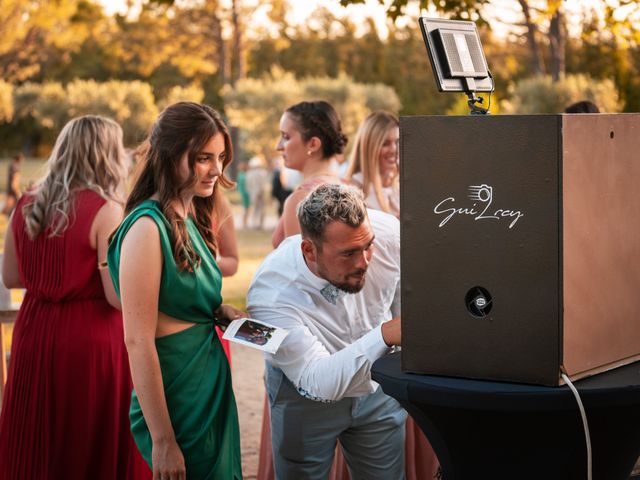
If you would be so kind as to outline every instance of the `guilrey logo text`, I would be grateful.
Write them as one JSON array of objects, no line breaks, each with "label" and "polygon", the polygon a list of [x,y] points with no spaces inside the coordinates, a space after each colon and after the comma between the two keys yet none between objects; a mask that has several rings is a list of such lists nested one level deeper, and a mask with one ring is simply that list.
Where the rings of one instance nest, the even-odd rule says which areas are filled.
[{"label": "guilrey logo text", "polygon": [[438,215],[445,215],[438,227],[442,227],[455,216],[471,216],[475,221],[486,220],[511,220],[508,227],[510,229],[514,227],[518,221],[524,214],[520,210],[506,209],[502,208],[496,209],[492,208],[493,200],[493,188],[485,184],[474,186],[469,186],[469,191],[468,198],[473,202],[471,206],[457,207],[455,197],[450,197],[446,198],[438,203],[434,208],[434,213]]}]

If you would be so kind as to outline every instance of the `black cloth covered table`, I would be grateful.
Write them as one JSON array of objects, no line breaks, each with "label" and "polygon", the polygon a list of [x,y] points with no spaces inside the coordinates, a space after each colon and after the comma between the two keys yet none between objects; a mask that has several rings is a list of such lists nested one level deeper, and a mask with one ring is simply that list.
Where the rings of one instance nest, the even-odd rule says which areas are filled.
[{"label": "black cloth covered table", "polygon": [[[587,478],[587,458],[584,431],[576,401],[568,386],[551,387],[402,373],[399,352],[380,359],[373,364],[372,376],[382,387],[385,393],[397,399],[418,424],[430,441],[440,461],[445,480],[492,479],[578,480]],[[640,453],[640,361],[575,383],[586,409],[592,443],[594,480],[627,480]]]}]

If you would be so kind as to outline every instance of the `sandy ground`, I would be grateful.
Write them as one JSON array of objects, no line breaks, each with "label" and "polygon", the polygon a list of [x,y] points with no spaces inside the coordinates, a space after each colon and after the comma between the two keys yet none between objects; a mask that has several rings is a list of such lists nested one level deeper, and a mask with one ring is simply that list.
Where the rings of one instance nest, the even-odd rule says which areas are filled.
[{"label": "sandy ground", "polygon": [[264,397],[264,384],[263,379],[264,367],[263,354],[258,350],[232,343],[232,363],[233,385],[238,408],[240,427],[243,476],[245,480],[252,480],[256,478],[259,456],[260,436]]}]

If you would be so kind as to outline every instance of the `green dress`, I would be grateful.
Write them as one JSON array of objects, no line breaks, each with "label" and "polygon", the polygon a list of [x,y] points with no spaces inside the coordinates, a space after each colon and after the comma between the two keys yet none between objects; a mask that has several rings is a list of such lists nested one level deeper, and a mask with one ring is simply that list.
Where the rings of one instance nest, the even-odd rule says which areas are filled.
[{"label": "green dress", "polygon": [[[187,230],[194,248],[201,257],[201,263],[193,272],[179,271],[173,258],[169,224],[161,210],[160,203],[148,199],[134,209],[124,220],[114,234],[108,249],[108,265],[116,292],[120,295],[119,272],[121,245],[131,226],[142,216],[151,217],[158,226],[164,260],[159,295],[159,311],[176,318],[197,324],[177,333],[155,339],[168,410],[177,441],[184,455],[188,479],[214,479],[218,480],[242,478],[238,418],[229,365],[213,325],[214,312],[221,304],[221,274],[215,261],[191,218],[186,219]],[[130,410],[131,430],[136,443],[145,460],[151,467],[152,440],[134,389]]]}]

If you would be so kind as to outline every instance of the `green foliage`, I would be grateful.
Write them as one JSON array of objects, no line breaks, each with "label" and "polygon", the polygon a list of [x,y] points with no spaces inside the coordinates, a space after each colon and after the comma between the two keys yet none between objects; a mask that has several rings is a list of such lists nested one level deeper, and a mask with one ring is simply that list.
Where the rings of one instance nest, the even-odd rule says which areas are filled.
[{"label": "green foliage", "polygon": [[275,153],[275,147],[279,134],[279,121],[283,111],[292,104],[305,100],[323,99],[329,101],[339,113],[342,119],[344,132],[352,140],[359,124],[373,110],[384,109],[397,113],[400,107],[400,101],[391,87],[379,84],[368,85],[356,82],[344,74],[337,78],[321,77],[313,77],[297,80],[293,74],[274,68],[271,73],[259,79],[245,79],[238,82],[234,88],[228,87],[224,92],[226,112],[232,124],[241,128],[241,140],[244,150],[250,155],[260,154],[265,158],[271,158]]},{"label": "green foliage", "polygon": [[0,33],[0,78],[12,82],[23,81],[32,78],[40,72],[44,63],[60,48],[71,50],[77,48],[83,39],[80,35],[76,35],[72,25],[72,18],[77,9],[77,0],[58,0],[54,2],[42,2],[18,0],[0,0]]},{"label": "green foliage", "polygon": [[235,87],[226,87],[223,91],[223,96],[226,108],[225,110],[231,124],[240,127],[240,141],[244,151],[252,155],[260,154],[265,158],[270,158],[274,150],[278,135],[279,118],[284,108],[293,103],[295,98],[299,98],[301,90],[299,85],[292,74],[275,69],[271,75],[266,75],[261,79],[246,78],[236,83]]},{"label": "green foliage", "polygon": [[561,113],[565,107],[575,102],[587,99],[592,101],[599,107],[600,111],[612,113],[620,111],[621,107],[617,91],[614,84],[610,79],[596,80],[584,75],[569,75],[557,82],[553,82],[550,76],[542,76],[525,79],[515,84],[510,100],[501,102],[502,113],[530,114],[535,113]]},{"label": "green foliage", "polygon": [[157,104],[160,111],[164,109],[167,106],[180,101],[190,101],[200,103],[203,101],[205,95],[203,89],[196,85],[190,85],[185,87],[181,86],[175,86],[170,89],[166,96],[159,100]]},{"label": "green foliage", "polygon": [[[278,38],[263,38],[249,53],[249,76],[260,77],[269,72],[273,64],[284,70],[291,72],[298,78],[327,76],[335,78],[345,73],[359,83],[371,84],[380,83],[392,88],[399,96],[402,107],[400,112],[405,115],[444,113],[453,100],[451,96],[438,94],[432,75],[421,33],[415,24],[399,27],[389,23],[389,37],[384,41],[377,33],[372,19],[365,20],[363,36],[355,36],[356,26],[348,19],[337,19],[326,11],[321,11],[321,28],[307,29],[300,27],[290,27]],[[330,35],[332,31],[339,31],[340,35]],[[315,20],[317,11],[312,16]]]},{"label": "green foliage", "polygon": [[27,83],[15,89],[14,102],[16,116],[20,118],[33,117],[44,130],[49,130],[58,129],[69,119],[69,115],[67,107],[65,90],[60,83],[54,82],[50,82],[42,84]]},{"label": "green foliage", "polygon": [[152,90],[149,84],[138,81],[125,82],[121,81],[112,81],[101,83],[90,80],[77,80],[67,85],[67,106],[70,117],[88,114],[104,115],[117,121],[123,128],[125,144],[129,145],[137,143],[144,138],[145,133],[158,114]]},{"label": "green foliage", "polygon": [[640,5],[627,5],[624,16],[616,14],[621,7],[616,7],[613,3],[604,9],[603,19],[594,11],[589,12],[582,20],[582,31],[580,37],[569,40],[567,51],[567,72],[583,73],[597,79],[613,79],[620,95],[620,100],[623,104],[622,111],[629,112],[640,111],[640,40],[640,30],[633,28],[635,11],[636,23],[640,12]]},{"label": "green foliage", "polygon": [[400,108],[400,100],[390,87],[380,84],[369,85],[356,82],[351,78],[343,74],[335,78],[324,77],[314,78],[308,78],[301,81],[302,95],[300,99],[323,99],[329,101],[341,115],[343,129],[348,138],[353,139],[359,125],[370,112],[377,109],[384,109],[397,114]]},{"label": "green foliage", "polygon": [[91,80],[76,80],[63,87],[60,83],[50,82],[42,84],[28,83],[16,88],[14,95],[15,116],[19,120],[31,125],[31,129],[22,133],[41,141],[51,143],[64,124],[73,117],[88,114],[103,115],[114,119],[123,127],[125,144],[134,144],[140,141],[157,115],[158,111],[150,85],[140,81],[124,82],[120,81],[98,82]]},{"label": "green foliage", "polygon": [[[455,102],[452,105],[446,112],[447,115],[468,115],[470,111],[467,95],[460,93],[456,96]],[[490,96],[484,93],[477,94],[477,96],[482,98],[483,102],[477,105],[482,108],[489,108],[491,114],[497,114],[501,113],[499,99],[495,93]],[[491,103],[488,103],[490,99]]]},{"label": "green foliage", "polygon": [[0,124],[3,123],[10,122],[12,119],[14,110],[12,97],[13,95],[13,86],[10,84],[0,79]]}]

